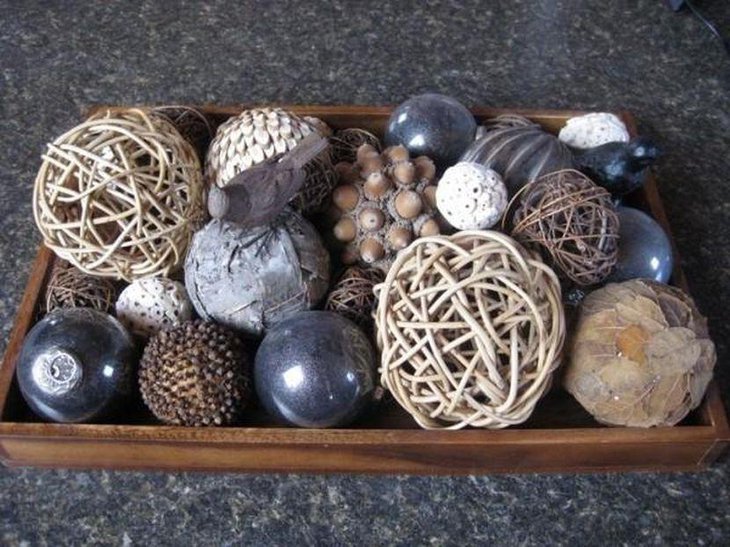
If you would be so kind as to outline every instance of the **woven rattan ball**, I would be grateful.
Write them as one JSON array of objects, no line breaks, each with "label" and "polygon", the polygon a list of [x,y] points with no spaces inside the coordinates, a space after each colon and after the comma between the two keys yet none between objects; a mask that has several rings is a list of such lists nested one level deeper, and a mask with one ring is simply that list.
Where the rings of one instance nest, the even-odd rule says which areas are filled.
[{"label": "woven rattan ball", "polygon": [[[292,113],[279,108],[256,108],[243,111],[240,115],[229,119],[220,126],[208,150],[205,167],[206,179],[208,183],[223,187],[236,175],[242,171],[292,149],[307,135],[315,131],[325,133],[324,122],[304,119]],[[331,160],[329,147],[305,166],[306,178],[303,186],[291,203],[294,208],[306,214],[318,210],[330,195],[337,179]]]},{"label": "woven rattan ball", "polygon": [[193,148],[180,134],[171,123],[160,116],[150,116],[139,110],[126,110],[116,114],[108,112],[92,118],[62,135],[49,144],[35,182],[33,204],[35,220],[46,244],[59,256],[89,274],[126,280],[155,275],[167,275],[181,266],[194,228],[204,215],[204,190],[199,161]]},{"label": "woven rattan ball", "polygon": [[399,254],[383,282],[375,288],[378,299],[376,318],[378,344],[381,349],[381,383],[420,426],[427,429],[475,427],[502,428],[527,421],[538,401],[550,386],[553,371],[559,364],[565,333],[565,324],[559,281],[552,270],[510,237],[495,231],[463,231],[454,235],[421,238]]},{"label": "woven rattan ball", "polygon": [[342,275],[333,287],[326,300],[325,309],[342,315],[354,322],[371,334],[373,324],[372,313],[375,303],[374,286],[383,281],[384,276],[382,271],[372,268],[349,267]]},{"label": "woven rattan ball", "polygon": [[330,138],[332,158],[333,164],[344,162],[352,163],[356,161],[358,148],[365,144],[372,146],[376,151],[380,152],[382,147],[379,139],[371,133],[363,129],[355,128],[338,129]]},{"label": "woven rattan ball", "polygon": [[242,343],[232,331],[217,324],[196,320],[186,322],[174,328],[161,331],[152,338],[145,348],[139,371],[139,384],[144,402],[158,419],[169,424],[194,426],[231,424],[239,418],[248,401],[250,393],[250,360]]},{"label": "woven rattan ball", "polygon": [[91,308],[108,313],[113,309],[116,291],[113,283],[107,279],[90,276],[79,270],[67,262],[59,260],[54,266],[46,290],[45,313],[61,308],[73,308],[82,307]]},{"label": "woven rattan ball", "polygon": [[523,244],[539,248],[543,255],[558,272],[579,285],[588,286],[601,282],[610,274],[618,259],[619,219],[608,191],[596,185],[582,173],[574,170],[564,170],[546,175],[526,187],[520,198],[521,202],[514,216],[511,235]]},{"label": "woven rattan ball", "polygon": [[204,155],[215,133],[215,127],[211,120],[199,109],[187,106],[179,105],[164,105],[151,109],[151,113],[162,116],[171,121],[183,137],[190,142],[198,153],[200,158],[204,158]]}]

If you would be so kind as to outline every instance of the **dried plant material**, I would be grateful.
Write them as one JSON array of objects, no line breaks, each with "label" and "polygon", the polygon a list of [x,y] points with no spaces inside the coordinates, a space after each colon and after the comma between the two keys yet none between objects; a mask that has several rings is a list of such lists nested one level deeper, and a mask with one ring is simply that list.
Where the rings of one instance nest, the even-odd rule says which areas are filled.
[{"label": "dried plant material", "polygon": [[618,258],[619,219],[609,193],[604,189],[594,184],[585,175],[573,170],[564,170],[548,174],[526,187],[520,196],[520,204],[512,221],[511,235],[526,246],[538,248],[559,273],[581,286],[588,286],[601,282],[610,274]]},{"label": "dried plant material", "polygon": [[325,306],[326,310],[338,313],[351,320],[370,334],[373,329],[373,308],[375,304],[374,286],[383,281],[384,277],[382,271],[372,268],[349,267],[342,275],[329,294]]},{"label": "dried plant material", "polygon": [[529,418],[537,403],[550,386],[553,373],[560,361],[565,333],[565,324],[559,281],[552,270],[508,236],[494,231],[463,231],[449,237],[439,236],[420,238],[398,255],[383,283],[375,287],[378,303],[376,318],[378,343],[381,349],[381,383],[420,426],[427,429],[475,427],[502,428],[523,422]]},{"label": "dried plant material", "polygon": [[45,313],[48,313],[59,308],[69,308],[86,307],[109,313],[113,309],[116,291],[113,283],[106,279],[87,275],[71,265],[67,262],[58,260],[54,267],[46,291]]},{"label": "dried plant material", "polygon": [[162,116],[169,120],[178,130],[183,137],[194,147],[202,161],[208,146],[215,133],[215,128],[211,120],[199,109],[192,107],[180,105],[164,105],[151,108],[150,113]]},{"label": "dried plant material", "polygon": [[365,130],[357,128],[347,128],[338,130],[330,137],[332,161],[335,165],[341,162],[354,163],[357,158],[357,151],[360,146],[367,144],[371,146],[379,153],[382,148],[380,141],[375,135]]},{"label": "dried plant material", "polygon": [[678,289],[647,280],[632,280],[617,284],[611,284],[588,295],[582,304],[572,342],[571,353],[564,380],[565,387],[598,421],[605,424],[644,427],[675,425],[700,403],[711,378],[716,356],[714,345],[708,337],[706,321],[689,297]]}]

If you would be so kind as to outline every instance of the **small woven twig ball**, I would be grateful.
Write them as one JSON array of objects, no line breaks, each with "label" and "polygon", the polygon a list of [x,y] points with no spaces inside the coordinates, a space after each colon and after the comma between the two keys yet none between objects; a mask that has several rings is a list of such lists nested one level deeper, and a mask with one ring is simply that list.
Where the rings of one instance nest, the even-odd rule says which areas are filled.
[{"label": "small woven twig ball", "polygon": [[154,114],[163,116],[171,122],[178,130],[183,137],[190,142],[198,153],[199,158],[204,158],[204,155],[215,133],[215,129],[214,125],[211,121],[203,112],[196,108],[180,105],[164,105],[152,108],[150,112]]},{"label": "small woven twig ball", "polygon": [[114,302],[116,295],[115,285],[107,279],[90,276],[74,267],[67,262],[59,260],[54,266],[46,288],[45,312],[49,313],[55,309],[84,307],[91,308],[108,313],[114,308]]},{"label": "small woven twig ball", "polygon": [[595,184],[583,174],[574,170],[563,170],[546,175],[526,187],[520,197],[520,204],[515,213],[512,223],[511,235],[526,246],[539,248],[543,255],[558,272],[579,285],[588,286],[601,282],[610,274],[618,259],[619,219],[609,192]]},{"label": "small woven twig ball", "polygon": [[378,304],[376,313],[377,339],[381,352],[381,383],[420,426],[427,429],[475,427],[502,428],[523,422],[529,418],[537,402],[549,388],[553,372],[559,363],[565,335],[565,322],[559,281],[552,270],[510,237],[495,231],[463,231],[451,236],[437,236],[421,238],[399,253],[384,282],[375,288]]},{"label": "small woven twig ball", "polygon": [[[244,170],[291,150],[307,135],[316,131],[325,136],[327,125],[315,118],[303,118],[280,108],[254,108],[247,110],[221,124],[208,150],[205,166],[205,173],[208,184],[223,187],[234,177]],[[330,195],[337,180],[331,160],[329,147],[305,166],[306,176],[304,184],[290,204],[304,214],[317,211]]]},{"label": "small woven twig ball", "polygon": [[35,182],[33,200],[34,217],[46,245],[58,255],[88,274],[130,281],[144,276],[167,275],[181,266],[195,225],[204,215],[204,191],[200,165],[194,149],[166,119],[133,109],[116,114],[108,113],[93,117],[64,134],[49,144]]},{"label": "small woven twig ball", "polygon": [[379,153],[382,148],[380,141],[375,135],[363,129],[357,128],[346,128],[335,131],[330,138],[332,158],[333,164],[344,162],[352,163],[356,161],[357,157],[357,151],[360,146],[367,144],[371,146]]},{"label": "small woven twig ball", "polygon": [[158,419],[168,424],[194,426],[229,425],[239,419],[249,399],[250,393],[250,359],[242,343],[232,331],[217,324],[197,320],[186,322],[179,326],[158,332],[145,347],[139,370],[139,385],[144,402]]},{"label": "small woven twig ball", "polygon": [[384,275],[381,271],[373,268],[349,267],[342,275],[333,287],[326,300],[325,309],[338,313],[349,319],[368,332],[372,332],[373,321],[372,314],[375,302],[374,286],[383,281]]}]

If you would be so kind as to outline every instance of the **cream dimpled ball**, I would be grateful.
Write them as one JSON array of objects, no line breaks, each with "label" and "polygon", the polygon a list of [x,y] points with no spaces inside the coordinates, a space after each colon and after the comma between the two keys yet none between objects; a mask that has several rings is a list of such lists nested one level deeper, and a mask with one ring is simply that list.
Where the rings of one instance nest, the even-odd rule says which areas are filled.
[{"label": "cream dimpled ball", "polygon": [[144,278],[135,281],[126,287],[119,297],[116,304],[116,313],[119,320],[133,333],[143,337],[150,337],[159,331],[170,327],[179,325],[192,318],[192,306],[184,286],[180,283],[166,278]]},{"label": "cream dimpled ball", "polygon": [[601,112],[574,117],[569,119],[559,133],[559,139],[569,146],[579,149],[586,149],[596,147],[611,142],[627,142],[631,139],[628,130],[623,122],[615,114]]},{"label": "cream dimpled ball", "polygon": [[438,185],[436,192],[436,201],[438,209],[447,221],[456,228],[462,230],[485,229],[492,227],[501,217],[508,204],[508,196],[506,187],[501,177],[496,171],[472,162],[460,162],[446,170]]}]

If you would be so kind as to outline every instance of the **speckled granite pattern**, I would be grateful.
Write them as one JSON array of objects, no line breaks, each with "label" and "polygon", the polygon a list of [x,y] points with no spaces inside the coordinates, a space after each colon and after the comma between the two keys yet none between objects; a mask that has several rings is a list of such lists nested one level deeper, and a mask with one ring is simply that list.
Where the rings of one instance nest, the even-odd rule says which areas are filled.
[{"label": "speckled granite pattern", "polygon": [[[393,103],[427,90],[451,93],[469,105],[602,109],[626,108],[636,112],[642,132],[657,139],[668,153],[657,169],[673,229],[696,299],[710,319],[711,330],[718,343],[721,386],[728,402],[730,325],[726,322],[730,291],[730,153],[730,62],[718,44],[693,17],[673,14],[658,0],[519,0],[444,2],[205,2],[24,2],[0,0],[0,220],[0,317],[4,346],[38,240],[29,218],[31,186],[44,142],[79,121],[79,110],[92,103],[208,102]],[[461,544],[467,539],[495,544],[727,544],[730,537],[730,464],[726,460],[706,473],[452,478],[312,477],[0,470],[0,543],[35,545],[67,543],[138,544],[348,544],[364,540],[376,544]],[[730,33],[730,4],[725,0],[696,0]]]}]

